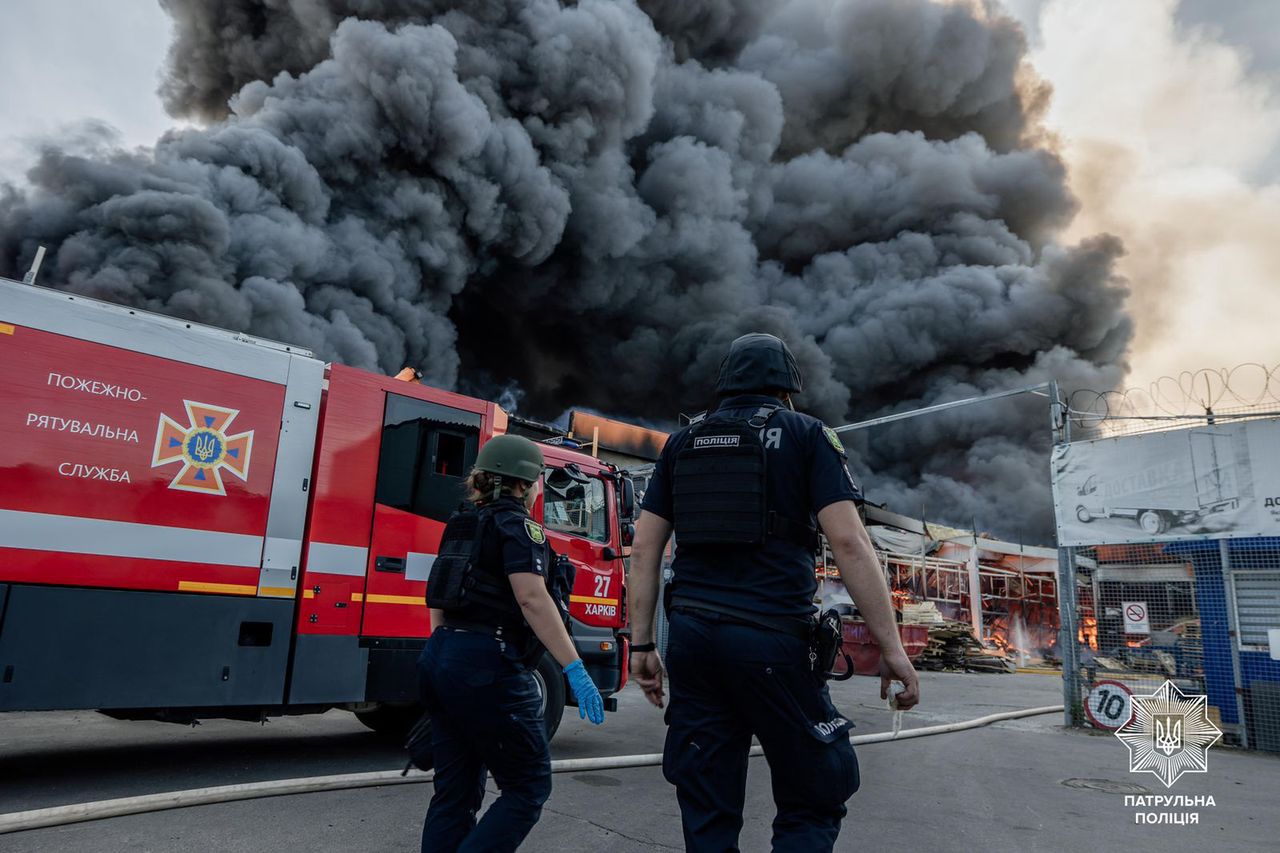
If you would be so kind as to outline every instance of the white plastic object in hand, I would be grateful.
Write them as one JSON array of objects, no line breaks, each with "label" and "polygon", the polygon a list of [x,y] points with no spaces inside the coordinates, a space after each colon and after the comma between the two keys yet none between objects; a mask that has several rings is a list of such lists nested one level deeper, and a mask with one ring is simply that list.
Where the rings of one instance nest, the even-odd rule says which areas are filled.
[{"label": "white plastic object in hand", "polygon": [[905,691],[905,686],[899,682],[891,682],[889,688],[889,692],[887,704],[889,709],[893,711],[892,730],[893,735],[897,736],[901,729],[901,724],[903,711],[899,708],[897,699],[898,695]]}]

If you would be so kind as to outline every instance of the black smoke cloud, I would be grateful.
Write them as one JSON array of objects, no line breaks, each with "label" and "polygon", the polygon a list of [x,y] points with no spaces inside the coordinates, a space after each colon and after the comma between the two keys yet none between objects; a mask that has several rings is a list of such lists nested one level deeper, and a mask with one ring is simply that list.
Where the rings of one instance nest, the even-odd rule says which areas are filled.
[{"label": "black smoke cloud", "polygon": [[[1053,239],[1075,212],[1061,160],[1037,141],[1045,90],[1025,64],[1023,35],[990,4],[917,0],[757,0],[432,3],[406,0],[162,0],[177,28],[162,94],[171,112],[201,124],[171,132],[146,151],[122,152],[102,132],[46,145],[25,186],[0,190],[0,273],[17,276],[42,242],[51,248],[44,280],[69,290],[310,346],[323,357],[382,372],[418,364],[432,383],[485,395],[513,394],[527,414],[549,418],[574,405],[660,422],[705,406],[714,371],[729,340],[746,330],[765,329],[789,339],[808,377],[801,407],[837,423],[1054,378],[1071,387],[1112,388],[1122,377],[1131,329],[1113,266],[1121,247],[1108,236],[1065,247]],[[850,443],[870,497],[931,518],[1043,541],[1051,535],[1047,478],[1048,418],[1042,401],[1020,399],[854,433]]]}]

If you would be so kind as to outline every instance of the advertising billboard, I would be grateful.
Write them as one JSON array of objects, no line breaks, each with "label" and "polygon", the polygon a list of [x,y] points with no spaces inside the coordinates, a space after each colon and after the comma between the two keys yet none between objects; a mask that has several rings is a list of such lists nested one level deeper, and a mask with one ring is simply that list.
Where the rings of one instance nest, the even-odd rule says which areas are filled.
[{"label": "advertising billboard", "polygon": [[1258,420],[1081,442],[1055,447],[1051,464],[1059,546],[1168,541],[1200,537],[1240,537],[1280,535],[1280,418]]}]

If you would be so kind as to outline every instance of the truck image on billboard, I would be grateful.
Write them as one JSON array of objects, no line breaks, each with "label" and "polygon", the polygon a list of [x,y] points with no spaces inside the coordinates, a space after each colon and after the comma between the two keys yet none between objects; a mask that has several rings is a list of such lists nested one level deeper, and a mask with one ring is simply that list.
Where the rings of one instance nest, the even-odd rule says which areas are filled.
[{"label": "truck image on billboard", "polygon": [[1257,495],[1276,495],[1280,464],[1264,449],[1280,438],[1280,420],[1262,419],[1243,422],[1080,442],[1055,448],[1051,465],[1060,546],[1168,540],[1210,534],[1225,536],[1272,535],[1277,531],[1276,499],[1265,500]]}]

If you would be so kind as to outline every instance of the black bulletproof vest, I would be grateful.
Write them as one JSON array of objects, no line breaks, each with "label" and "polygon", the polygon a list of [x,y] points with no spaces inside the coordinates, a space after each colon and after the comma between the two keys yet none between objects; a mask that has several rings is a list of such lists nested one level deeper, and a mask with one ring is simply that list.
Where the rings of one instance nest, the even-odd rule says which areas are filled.
[{"label": "black bulletproof vest", "polygon": [[675,530],[679,545],[761,545],[769,533],[766,485],[766,455],[759,434],[778,407],[763,406],[747,420],[713,415],[692,428],[675,460],[672,492]]},{"label": "black bulletproof vest", "polygon": [[486,566],[481,558],[487,539],[492,538],[495,531],[491,508],[463,507],[450,517],[429,576],[426,599],[429,607],[446,611],[465,611],[471,617],[498,625],[521,622],[522,615],[510,590],[509,582],[499,567]]},{"label": "black bulletproof vest", "polygon": [[691,428],[675,460],[672,490],[675,534],[678,546],[733,545],[759,546],[770,537],[786,539],[815,551],[818,543],[817,530],[809,522],[790,518],[769,507],[767,484],[767,455],[759,435],[780,406],[763,406],[747,419],[714,414]]}]

